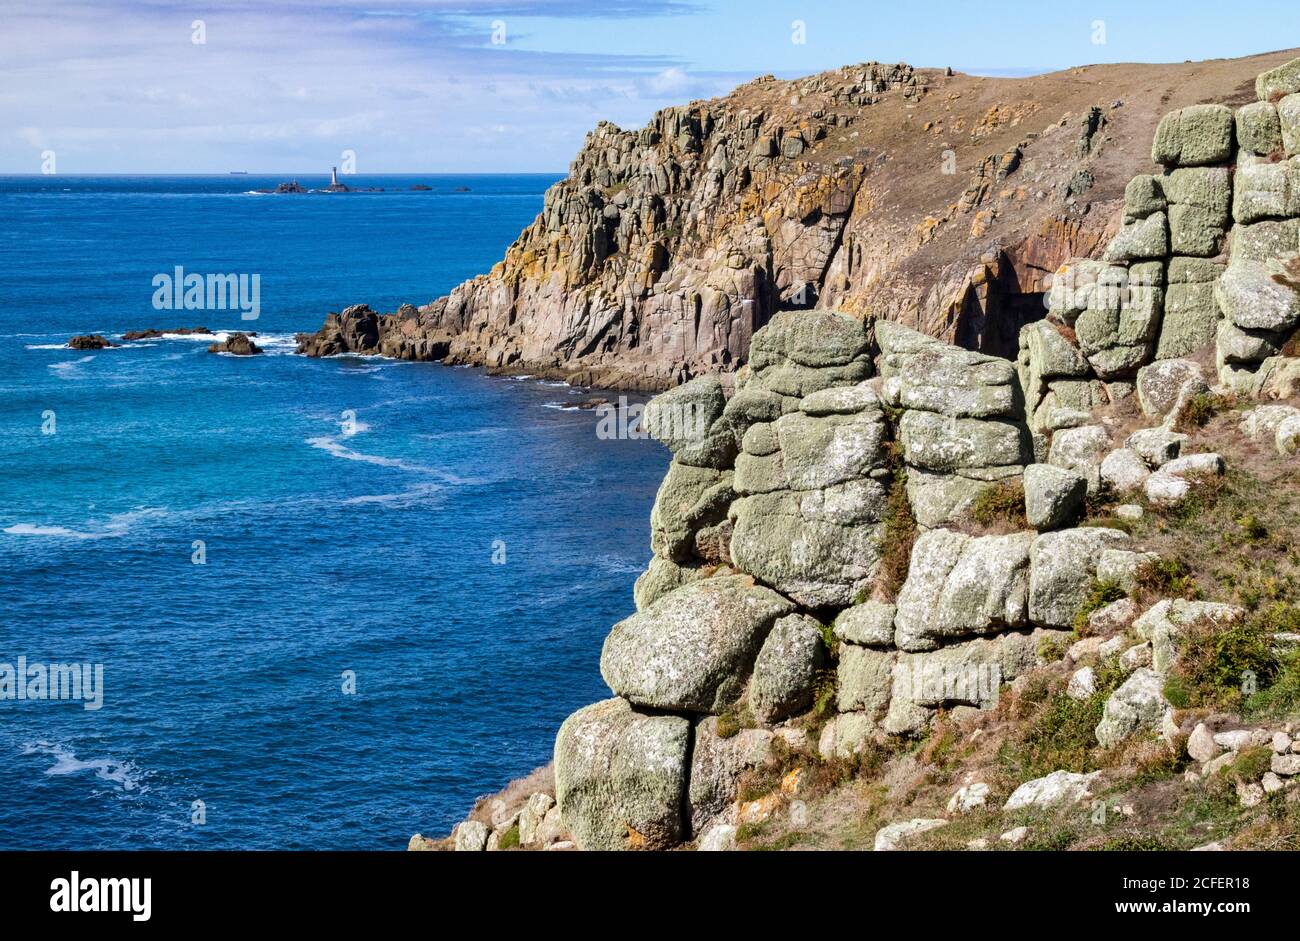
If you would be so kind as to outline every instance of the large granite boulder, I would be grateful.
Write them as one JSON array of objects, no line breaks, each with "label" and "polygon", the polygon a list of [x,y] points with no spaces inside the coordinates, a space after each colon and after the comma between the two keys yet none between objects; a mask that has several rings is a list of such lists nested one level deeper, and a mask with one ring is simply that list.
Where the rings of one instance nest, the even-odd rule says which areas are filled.
[{"label": "large granite boulder", "polygon": [[1064,629],[1072,627],[1088,596],[1102,555],[1107,549],[1126,548],[1129,542],[1127,534],[1117,530],[1098,527],[1085,527],[1041,534],[1034,540],[1030,553],[1028,617],[1032,623],[1040,626]]},{"label": "large granite boulder", "polygon": [[668,447],[681,464],[710,468],[729,468],[736,451],[735,435],[728,427],[714,425],[722,416],[726,406],[726,399],[722,384],[717,376],[707,376],[696,379],[656,396],[646,407],[642,421],[650,435]]},{"label": "large granite boulder", "polygon": [[680,562],[688,561],[694,553],[697,535],[704,529],[719,523],[726,518],[728,509],[735,496],[732,472],[681,464],[674,460],[660,486],[651,514],[651,548],[655,554]]},{"label": "large granite boulder", "polygon": [[1259,101],[1240,108],[1236,114],[1236,134],[1240,148],[1249,154],[1257,156],[1268,156],[1282,147],[1281,125],[1276,105],[1268,101]]},{"label": "large granite boulder", "polygon": [[1225,315],[1237,327],[1248,330],[1280,331],[1293,329],[1300,324],[1300,283],[1277,263],[1234,259],[1218,282],[1216,297]]},{"label": "large granite boulder", "polygon": [[1231,159],[1234,139],[1235,119],[1232,109],[1222,105],[1207,104],[1190,106],[1166,114],[1158,126],[1152,148],[1152,161],[1168,166],[1197,166],[1221,163]]},{"label": "large granite boulder", "polygon": [[1095,736],[1101,746],[1109,748],[1140,732],[1159,732],[1171,730],[1173,708],[1163,696],[1164,677],[1153,670],[1140,667],[1107,699],[1102,718],[1095,730]]},{"label": "large granite boulder", "polygon": [[1300,57],[1258,76],[1256,80],[1256,93],[1260,101],[1268,101],[1277,96],[1285,96],[1300,93]]},{"label": "large granite boulder", "polygon": [[749,691],[749,704],[756,719],[767,724],[775,723],[806,710],[812,703],[818,671],[824,666],[826,654],[821,625],[814,619],[805,615],[789,615],[778,620],[764,642],[755,661]]},{"label": "large granite boulder", "polygon": [[951,473],[963,468],[991,467],[1023,464],[1030,452],[1024,427],[1011,422],[950,418],[933,412],[913,410],[905,412],[900,422],[900,437],[906,463],[936,472]]},{"label": "large granite boulder", "polygon": [[1088,491],[1088,476],[1080,471],[1062,468],[1047,464],[1034,464],[1026,467],[1024,475],[1026,518],[1030,525],[1039,530],[1056,529],[1074,521],[1082,510]]},{"label": "large granite boulder", "polygon": [[761,729],[744,729],[728,737],[719,736],[716,717],[709,716],[695,723],[688,790],[691,831],[700,835],[711,823],[720,820],[731,824],[730,813],[737,797],[741,776],[746,772],[764,767],[771,757],[772,732]]},{"label": "large granite boulder", "polygon": [[1185,357],[1214,342],[1216,328],[1222,316],[1215,294],[1215,286],[1225,266],[1211,259],[1182,257],[1170,258],[1168,267],[1164,309],[1155,355],[1157,360]]},{"label": "large granite boulder", "polygon": [[557,799],[563,821],[580,847],[586,850],[658,849],[670,847],[686,837],[689,826],[684,818],[691,728],[686,718],[642,713],[620,697],[593,704],[571,715],[561,726],[555,744],[554,767]]},{"label": "large granite boulder", "polygon": [[893,682],[893,669],[898,656],[895,651],[874,649],[855,645],[844,645],[841,649],[837,672],[837,710],[842,713],[858,712],[864,714],[874,722],[881,720],[888,709]]},{"label": "large granite boulder", "polygon": [[933,650],[949,640],[1017,629],[1025,626],[1030,548],[1034,540],[1034,533],[1020,533],[1004,536],[973,537],[940,528],[920,535],[913,548],[908,576],[899,595],[895,620],[895,644],[906,651]]},{"label": "large granite boulder", "polygon": [[759,650],[776,620],[794,610],[794,604],[771,590],[754,584],[752,577],[736,575],[716,577],[693,582],[665,596],[613,627],[602,648],[601,674],[612,691],[638,705],[652,708],[710,713],[722,712],[739,698]]}]

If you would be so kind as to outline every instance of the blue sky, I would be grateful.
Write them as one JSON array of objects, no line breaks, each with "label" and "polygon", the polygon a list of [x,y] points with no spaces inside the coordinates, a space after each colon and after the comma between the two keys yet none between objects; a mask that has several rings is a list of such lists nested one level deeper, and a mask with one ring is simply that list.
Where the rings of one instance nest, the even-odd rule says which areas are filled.
[{"label": "blue sky", "polygon": [[[767,71],[787,78],[872,59],[1016,76],[1097,62],[1168,61],[1239,56],[1300,45],[1300,2],[1257,0],[1235,9],[1218,2],[1021,2],[828,0],[280,0],[0,0],[0,173],[39,173],[45,151],[53,151],[58,172],[296,172],[325,169],[354,151],[358,172],[563,171],[596,120],[638,127],[658,108],[720,93]],[[805,43],[792,42],[795,20],[804,23]],[[1104,22],[1104,43],[1097,43],[1096,21]]]}]

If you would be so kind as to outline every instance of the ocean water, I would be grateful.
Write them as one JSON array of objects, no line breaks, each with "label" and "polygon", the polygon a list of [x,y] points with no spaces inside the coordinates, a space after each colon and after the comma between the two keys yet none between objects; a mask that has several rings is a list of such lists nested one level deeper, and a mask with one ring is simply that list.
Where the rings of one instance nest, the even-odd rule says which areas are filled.
[{"label": "ocean water", "polygon": [[[292,333],[317,329],[326,311],[363,301],[381,310],[428,300],[492,264],[538,210],[550,176],[384,177],[357,180],[386,193],[274,197],[248,194],[280,177],[0,178],[0,662],[102,664],[103,708],[73,702],[0,700],[0,849],[159,848],[403,848],[411,832],[443,833],[483,794],[547,761],[556,727],[572,709],[608,695],[598,671],[599,644],[611,624],[632,611],[631,583],[648,558],[648,512],[669,455],[652,441],[597,439],[595,414],[572,407],[588,393],[534,380],[489,377],[477,370],[354,357],[311,360],[293,355]],[[238,310],[155,310],[151,278],[180,266],[187,272],[259,274],[260,317],[242,322]],[[88,353],[63,348],[71,334],[199,325],[258,331],[266,355],[243,358],[206,353],[207,339],[168,338]]]}]

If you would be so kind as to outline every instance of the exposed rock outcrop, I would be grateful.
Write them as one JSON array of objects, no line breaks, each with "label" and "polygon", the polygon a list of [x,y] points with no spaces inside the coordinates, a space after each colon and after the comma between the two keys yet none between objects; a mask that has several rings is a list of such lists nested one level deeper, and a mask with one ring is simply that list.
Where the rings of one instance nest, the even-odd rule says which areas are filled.
[{"label": "exposed rock outcrop", "polygon": [[[1086,83],[1071,72],[998,82],[944,71],[869,62],[793,81],[759,78],[724,97],[663,110],[640,130],[598,124],[562,181],[547,191],[542,211],[495,267],[428,304],[377,317],[362,305],[330,316],[319,332],[299,338],[307,355],[355,352],[474,364],[602,386],[663,389],[704,373],[733,371],[746,361],[754,333],[781,310],[838,309],[860,319],[892,320],[980,352],[1014,357],[1020,327],[1040,319],[1053,272],[1070,257],[1099,257],[1115,235],[1108,260],[1121,268],[1151,258],[1162,270],[1147,300],[1122,306],[1100,302],[1084,320],[1088,360],[1106,378],[1130,372],[1157,345],[1170,356],[1199,339],[1218,271],[1195,260],[1215,255],[1224,232],[1224,166],[1197,169],[1234,137],[1230,110],[1192,106],[1160,126],[1160,158],[1175,162],[1168,188],[1153,177],[1133,196],[1131,220],[1120,219],[1125,185],[1150,157],[1142,153],[1166,107],[1191,106],[1285,61],[1275,55],[1213,64],[1089,67]],[[1155,310],[1166,298],[1184,321],[1161,338]],[[1056,391],[1060,407],[1073,407],[1089,389],[1086,381]],[[1164,278],[1163,259],[1171,253],[1190,260]]]}]

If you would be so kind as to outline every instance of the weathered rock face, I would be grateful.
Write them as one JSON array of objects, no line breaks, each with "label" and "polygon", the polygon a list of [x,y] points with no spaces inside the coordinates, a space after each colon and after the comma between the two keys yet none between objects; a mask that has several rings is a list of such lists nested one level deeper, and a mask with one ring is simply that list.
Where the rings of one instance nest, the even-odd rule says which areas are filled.
[{"label": "weathered rock face", "polygon": [[[746,360],[753,335],[778,311],[816,307],[897,321],[971,349],[1012,357],[1021,325],[1040,319],[1052,272],[1070,257],[1099,257],[1118,227],[1124,184],[1144,167],[1130,140],[1150,141],[1165,92],[1169,108],[1197,104],[1204,66],[1092,66],[1086,85],[1069,73],[995,83],[938,70],[865,63],[793,81],[760,78],[721,98],[665,109],[641,129],[623,130],[603,122],[592,131],[565,178],[547,192],[541,212],[491,271],[465,282],[431,303],[376,318],[366,307],[349,308],[300,341],[303,353],[377,352],[403,358],[471,363],[605,386],[663,389],[704,373],[733,371]],[[1213,254],[1221,206],[1192,186],[1186,195],[1148,192],[1112,254],[1125,265],[1134,258]],[[1161,127],[1161,158],[1195,170],[1232,140],[1234,116],[1220,108],[1191,107]],[[1257,64],[1216,64],[1224,88],[1235,88],[1259,70]],[[1076,115],[1117,99],[1127,102],[1080,129]],[[1126,368],[1134,353],[1129,349],[1103,357],[1111,370]],[[1273,130],[1266,116],[1253,140],[1263,147]]]},{"label": "weathered rock face", "polygon": [[624,700],[617,698],[590,705],[569,717],[559,729],[555,750],[556,797],[564,819],[582,848],[609,850],[668,847],[681,840],[689,830],[683,815],[691,726],[685,718],[640,713]]},{"label": "weathered rock face", "polygon": [[644,610],[615,625],[605,642],[601,657],[601,674],[614,692],[639,706],[661,709],[718,714],[738,699],[760,648],[777,619],[793,611],[794,604],[772,591],[757,585],[747,576],[723,576],[696,581],[663,597]]},{"label": "weathered rock face", "polygon": [[[618,697],[570,716],[557,739],[555,775],[562,819],[582,848],[657,846],[694,837],[711,846],[735,837],[740,776],[766,766],[776,737],[806,736],[802,714],[814,704],[837,712],[823,724],[818,749],[825,758],[846,758],[887,737],[922,735],[940,709],[983,710],[996,706],[999,690],[1064,648],[1100,582],[1133,592],[1151,556],[1118,529],[1070,526],[1089,491],[1144,489],[1151,504],[1178,497],[1190,474],[1224,472],[1218,454],[1180,455],[1188,436],[1172,429],[1182,405],[1210,387],[1193,353],[1209,342],[1220,344],[1220,362],[1278,390],[1300,381],[1281,355],[1291,335],[1270,317],[1285,315],[1290,261],[1275,258],[1300,231],[1273,217],[1246,222],[1237,208],[1243,148],[1270,141],[1269,111],[1199,106],[1183,109],[1162,123],[1152,152],[1165,172],[1139,176],[1126,189],[1122,226],[1103,261],[1081,259],[1061,267],[1049,295],[1050,319],[1022,327],[1016,361],[954,346],[890,320],[860,320],[837,310],[780,311],[754,333],[746,365],[730,383],[711,376],[688,382],[650,404],[647,424],[674,455],[651,517],[652,563],[635,587],[638,613],[612,628],[602,655],[602,673]],[[1240,618],[1240,610],[1206,602],[1164,601],[1142,615],[1129,600],[1091,614],[1092,636],[1072,646],[1070,656],[1114,656],[1131,675],[1109,698],[1094,735],[1107,748],[1136,735],[1174,734],[1163,682],[1190,625]],[[970,511],[981,493],[1019,480],[1031,530],[972,536]],[[1018,788],[1006,807],[1048,807],[1085,798],[1095,777],[1060,772]],[[1300,450],[1300,420],[1289,406],[1262,406],[1243,416],[1242,431]],[[1120,437],[1113,416],[1093,416],[1093,409],[1130,395],[1157,425]],[[905,573],[879,563],[890,526],[915,539]],[[1083,700],[1097,693],[1100,670],[1083,667],[1073,672],[1068,693]],[[1267,285],[1242,264],[1272,266]],[[1277,124],[1285,148],[1290,118],[1279,107]],[[1256,348],[1269,350],[1268,365],[1250,366]],[[1253,298],[1232,295],[1253,278]],[[369,330],[363,311],[348,329]],[[1171,316],[1176,286],[1182,314]]]}]

